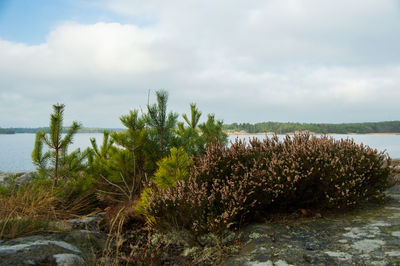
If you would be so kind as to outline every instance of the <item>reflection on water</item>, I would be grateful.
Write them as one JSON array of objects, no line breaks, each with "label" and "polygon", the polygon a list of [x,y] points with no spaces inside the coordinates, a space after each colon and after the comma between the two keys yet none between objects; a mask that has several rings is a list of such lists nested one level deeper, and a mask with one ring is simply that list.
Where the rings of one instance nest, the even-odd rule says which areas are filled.
[{"label": "reflection on water", "polygon": [[[0,171],[7,172],[13,172],[34,169],[30,156],[33,149],[35,134],[24,134],[2,135],[0,133]],[[363,143],[380,151],[386,150],[392,158],[400,158],[400,135],[331,135],[334,139],[349,138],[353,138],[358,143]],[[84,149],[91,145],[89,140],[92,136],[97,140],[98,144],[102,144],[102,134],[98,133],[92,133],[88,134],[77,134],[74,139],[74,143],[70,146],[70,151],[79,148]],[[262,139],[266,136],[264,135],[230,135],[229,140],[234,141],[236,137],[247,140],[250,138],[255,137]],[[277,135],[282,140],[285,136],[283,135]]]}]

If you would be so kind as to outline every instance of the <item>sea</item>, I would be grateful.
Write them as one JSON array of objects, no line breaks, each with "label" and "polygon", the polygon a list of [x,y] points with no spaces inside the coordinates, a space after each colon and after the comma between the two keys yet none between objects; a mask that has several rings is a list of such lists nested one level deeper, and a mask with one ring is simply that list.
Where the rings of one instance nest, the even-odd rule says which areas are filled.
[{"label": "sea", "polygon": [[[35,168],[31,160],[31,153],[34,146],[35,134],[25,133],[21,134],[16,134],[6,135],[0,134],[0,172],[17,172],[34,170]],[[383,134],[375,135],[371,134],[363,135],[346,135],[332,134],[331,137],[335,139],[349,138],[360,144],[362,143],[380,151],[384,151],[388,153],[391,158],[400,159],[400,134],[395,135]],[[99,146],[102,142],[103,134],[99,133],[79,133],[74,136],[73,142],[68,151],[72,151],[78,148],[82,150],[90,146],[90,138],[95,138]],[[236,138],[248,140],[254,137],[261,139],[265,138],[267,135],[229,135],[229,140],[233,142]],[[286,135],[278,135],[279,139],[283,139]]]}]

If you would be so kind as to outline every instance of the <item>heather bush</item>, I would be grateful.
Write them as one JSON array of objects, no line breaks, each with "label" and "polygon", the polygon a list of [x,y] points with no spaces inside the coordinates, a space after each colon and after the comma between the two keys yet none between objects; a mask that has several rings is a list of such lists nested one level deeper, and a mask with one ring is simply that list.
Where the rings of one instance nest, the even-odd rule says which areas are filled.
[{"label": "heather bush", "polygon": [[155,226],[172,226],[189,230],[196,234],[201,234],[210,231],[219,231],[253,221],[257,215],[267,215],[273,211],[291,208],[343,208],[351,207],[365,200],[383,197],[383,191],[389,186],[388,179],[390,171],[389,164],[390,158],[386,155],[363,145],[359,145],[348,139],[338,141],[326,136],[318,137],[305,133],[299,133],[292,137],[288,136],[281,142],[276,136],[261,141],[253,138],[249,144],[236,140],[229,148],[218,144],[211,145],[203,156],[196,157],[192,165],[189,179],[177,181],[174,186],[163,190],[163,193],[151,193],[146,211],[155,218]]},{"label": "heather bush", "polygon": [[155,217],[156,225],[160,227],[168,227],[172,225],[182,229],[188,229],[196,234],[201,234],[211,231],[220,231],[237,224],[236,221],[245,218],[255,206],[257,202],[254,193],[258,185],[256,181],[260,171],[255,171],[254,162],[254,154],[247,148],[245,143],[241,141],[237,141],[228,148],[216,143],[210,146],[206,151],[205,155],[198,157],[192,165],[190,177],[187,181],[182,180],[175,183],[175,187],[171,187],[160,192],[151,195],[147,209],[147,213]]},{"label": "heather bush", "polygon": [[[263,184],[263,192],[273,196],[274,205],[285,208],[289,206],[302,207],[336,208],[351,207],[364,200],[381,197],[383,192],[389,185],[388,180],[390,169],[387,162],[391,159],[386,155],[363,145],[359,145],[350,139],[335,140],[326,136],[318,137],[302,132],[291,137],[287,136],[281,143],[276,137],[261,142],[253,140],[251,144],[252,148],[258,150],[259,156],[264,157],[265,162],[261,165],[265,170],[265,177],[260,180]],[[264,202],[264,206],[270,202]]]}]

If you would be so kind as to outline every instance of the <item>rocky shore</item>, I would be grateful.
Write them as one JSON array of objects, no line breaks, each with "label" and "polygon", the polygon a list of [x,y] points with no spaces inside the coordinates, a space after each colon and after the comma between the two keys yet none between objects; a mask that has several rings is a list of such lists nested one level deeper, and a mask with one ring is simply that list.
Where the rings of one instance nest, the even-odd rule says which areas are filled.
[{"label": "rocky shore", "polygon": [[[223,265],[254,265],[258,266],[307,265],[400,265],[400,186],[399,184],[386,191],[389,200],[384,204],[366,204],[346,213],[324,217],[315,216],[310,218],[306,218],[284,224],[278,223],[253,224],[244,229],[241,234],[241,239],[244,243],[238,255],[228,259]],[[396,179],[400,180],[399,174]]]},{"label": "rocky shore", "polygon": [[[103,251],[108,236],[98,230],[98,225],[103,215],[96,215],[94,216],[55,222],[54,227],[60,229],[54,233],[50,233],[5,240],[0,240],[0,266],[17,265],[57,265],[61,266],[84,265],[93,265],[99,259],[95,256]],[[0,185],[7,186],[11,184],[20,185],[30,182],[35,171],[25,171],[27,172],[7,173],[0,172]]]},{"label": "rocky shore", "polygon": [[[378,204],[368,203],[350,211],[328,215],[305,212],[296,219],[284,222],[280,221],[248,225],[235,235],[242,244],[237,254],[227,258],[223,264],[227,266],[234,265],[278,266],[285,265],[400,265],[400,185],[398,184],[386,191],[388,198],[384,204]],[[60,222],[65,229],[63,233],[57,233],[24,237],[8,240],[0,240],[0,266],[5,265],[93,265],[97,262],[107,240],[107,236],[98,231],[98,223],[102,218],[101,214],[93,217],[88,217]],[[26,182],[30,173],[18,173],[14,178],[20,182]],[[400,174],[396,175],[395,180],[400,181]],[[0,173],[0,182],[7,182],[6,178],[1,179]],[[395,165],[396,169],[400,171],[399,166]]]},{"label": "rocky shore", "polygon": [[101,215],[91,217],[60,222],[59,226],[64,228],[62,233],[47,234],[24,237],[17,238],[9,240],[0,240],[0,266],[17,265],[57,265],[61,266],[86,265],[94,265],[98,261],[97,254],[101,254],[105,246],[107,236],[97,230],[97,225],[101,218]]}]

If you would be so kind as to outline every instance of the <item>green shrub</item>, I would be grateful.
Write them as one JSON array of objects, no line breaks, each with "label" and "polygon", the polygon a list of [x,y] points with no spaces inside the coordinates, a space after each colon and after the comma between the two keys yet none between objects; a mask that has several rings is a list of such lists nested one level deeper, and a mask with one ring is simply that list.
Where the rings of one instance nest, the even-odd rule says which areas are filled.
[{"label": "green shrub", "polygon": [[386,155],[363,145],[359,145],[348,139],[339,141],[323,136],[319,138],[306,133],[299,133],[280,142],[276,136],[260,141],[254,138],[248,145],[238,140],[229,147],[224,147],[219,144],[211,145],[203,156],[197,157],[191,168],[189,180],[176,181],[175,187],[170,187],[159,193],[153,193],[146,208],[147,213],[155,217],[155,226],[173,226],[190,230],[197,235],[210,231],[219,231],[253,221],[257,214],[264,216],[277,209],[285,210],[289,208],[341,208],[353,206],[365,200],[383,197],[383,191],[389,186],[388,179],[390,171],[389,164],[390,158]]},{"label": "green shrub", "polygon": [[149,223],[154,223],[155,221],[154,216],[147,212],[147,207],[153,194],[158,193],[163,194],[165,189],[175,186],[176,182],[180,180],[187,180],[189,176],[189,170],[192,160],[182,147],[180,148],[171,148],[170,155],[160,160],[157,164],[159,168],[152,179],[155,185],[156,186],[144,188],[142,192],[140,199],[135,205],[135,210],[140,214],[144,215]]},{"label": "green shrub", "polygon": [[214,114],[209,114],[206,122],[199,124],[199,120],[202,113],[197,109],[196,104],[193,103],[189,105],[191,110],[190,114],[190,118],[185,114],[181,115],[186,123],[186,125],[181,122],[177,123],[177,127],[176,131],[177,137],[177,145],[182,147],[191,155],[196,156],[200,154],[204,154],[205,148],[209,146],[213,143],[218,142],[225,146],[228,142],[227,134],[222,129],[223,124],[223,120],[215,120]]},{"label": "green shrub", "polygon": [[148,213],[147,209],[153,194],[154,193],[152,188],[148,187],[146,188],[144,188],[141,193],[140,198],[135,204],[134,206],[134,210],[139,214],[143,215],[146,219],[146,222],[149,224],[153,224],[155,223],[155,219],[153,215],[149,213]]},{"label": "green shrub", "polygon": [[[50,117],[49,134],[46,134],[46,130],[36,131],[35,144],[31,155],[33,164],[37,167],[37,171],[40,176],[53,179],[53,187],[55,187],[59,179],[67,179],[75,176],[87,168],[85,161],[87,156],[86,152],[82,152],[78,149],[68,154],[68,147],[72,144],[74,136],[81,127],[81,125],[74,121],[70,127],[66,135],[62,138],[63,126],[63,114],[65,105],[61,104],[53,105],[53,113]],[[48,147],[48,151],[43,153],[43,147],[44,143]]]},{"label": "green shrub", "polygon": [[227,134],[223,131],[223,121],[221,120],[215,120],[215,115],[213,114],[208,114],[208,117],[206,122],[202,124],[199,125],[201,132],[207,147],[216,142],[220,143],[224,146],[228,144],[228,138]]},{"label": "green shrub", "polygon": [[152,148],[146,128],[144,118],[140,116],[138,110],[130,111],[128,115],[121,116],[120,120],[127,129],[121,132],[111,132],[105,131],[102,146],[98,147],[95,140],[91,139],[92,145],[88,159],[89,165],[88,174],[97,180],[96,188],[103,202],[114,205],[116,202],[131,201],[139,197],[142,187],[142,182],[146,180],[149,172],[154,168],[155,163],[149,161],[148,151]]},{"label": "green shrub", "polygon": [[182,147],[178,149],[173,147],[170,152],[170,155],[164,158],[157,163],[158,169],[155,174],[153,180],[155,184],[159,187],[164,189],[174,185],[177,180],[187,180],[189,176],[189,167],[192,160]]}]

